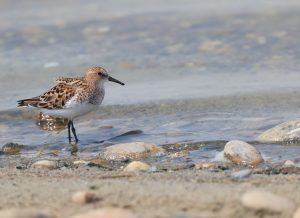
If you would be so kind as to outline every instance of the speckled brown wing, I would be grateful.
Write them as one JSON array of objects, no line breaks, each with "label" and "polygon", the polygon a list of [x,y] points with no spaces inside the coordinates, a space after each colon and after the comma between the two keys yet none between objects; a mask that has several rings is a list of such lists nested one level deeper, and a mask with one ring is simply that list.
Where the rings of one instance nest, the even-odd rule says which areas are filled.
[{"label": "speckled brown wing", "polygon": [[55,80],[56,82],[56,83],[60,84],[64,84],[75,85],[78,83],[82,82],[83,81],[83,77],[60,77]]},{"label": "speckled brown wing", "polygon": [[70,85],[66,84],[59,84],[55,86],[50,90],[37,97],[32,98],[30,99],[26,99],[18,101],[18,107],[23,107],[30,106],[39,108],[52,109],[63,109],[67,101],[71,99],[76,93],[76,88]]}]

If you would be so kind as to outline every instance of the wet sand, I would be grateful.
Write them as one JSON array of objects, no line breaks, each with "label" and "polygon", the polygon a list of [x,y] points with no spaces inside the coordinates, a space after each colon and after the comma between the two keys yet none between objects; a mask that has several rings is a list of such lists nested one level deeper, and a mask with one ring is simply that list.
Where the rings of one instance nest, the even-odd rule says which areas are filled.
[{"label": "wet sand", "polygon": [[[1,187],[0,202],[1,208],[24,208],[31,207],[50,210],[58,217],[68,217],[77,213],[104,207],[115,207],[128,208],[140,217],[238,217],[291,217],[292,210],[281,213],[272,213],[265,211],[256,211],[245,208],[241,203],[241,197],[248,189],[261,188],[289,199],[300,206],[299,186],[300,176],[295,174],[285,175],[264,175],[254,174],[249,177],[237,181],[233,179],[224,170],[198,170],[194,168],[161,172],[151,172],[130,173],[119,170],[111,171],[97,167],[83,166],[72,168],[67,167],[54,170],[30,169],[15,169],[15,161],[11,160],[7,167],[0,169]],[[93,191],[101,200],[86,205],[79,206],[71,201],[71,195],[80,190]]]}]

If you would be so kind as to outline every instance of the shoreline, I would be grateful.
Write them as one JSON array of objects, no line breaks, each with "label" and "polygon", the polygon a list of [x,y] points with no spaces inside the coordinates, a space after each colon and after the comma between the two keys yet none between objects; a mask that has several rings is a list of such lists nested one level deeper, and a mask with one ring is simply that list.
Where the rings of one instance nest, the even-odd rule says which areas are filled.
[{"label": "shoreline", "polygon": [[[262,189],[291,200],[296,205],[300,205],[299,193],[300,189],[299,183],[300,175],[292,174],[285,175],[281,174],[274,175],[254,174],[247,178],[233,179],[226,171],[219,169],[212,170],[208,169],[200,170],[194,168],[159,172],[125,172],[121,169],[117,170],[108,170],[103,168],[80,165],[74,168],[63,167],[59,169],[50,170],[44,169],[17,169],[12,164],[0,170],[1,185],[2,189],[0,201],[2,210],[10,208],[34,208],[50,210],[57,218],[64,217],[69,217],[75,214],[99,208],[111,207],[124,208],[128,209],[139,217],[257,217],[257,211],[246,208],[241,203],[242,196],[246,191],[254,189]],[[96,194],[100,200],[92,203],[79,206],[71,201],[72,194],[80,190],[90,191]],[[290,217],[293,211],[284,211],[276,214],[266,211],[260,211],[261,217]]]}]

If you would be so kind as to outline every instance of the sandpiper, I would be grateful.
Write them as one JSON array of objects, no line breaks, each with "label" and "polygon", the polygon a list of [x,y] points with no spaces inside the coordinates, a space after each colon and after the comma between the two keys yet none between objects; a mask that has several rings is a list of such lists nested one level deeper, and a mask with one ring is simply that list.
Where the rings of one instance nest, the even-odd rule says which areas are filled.
[{"label": "sandpiper", "polygon": [[20,100],[18,102],[18,107],[32,107],[39,108],[42,113],[55,117],[67,118],[69,120],[68,125],[68,135],[69,143],[71,143],[71,129],[77,144],[78,139],[74,125],[73,120],[77,117],[85,114],[97,109],[102,102],[105,94],[104,83],[106,80],[124,85],[122,82],[108,75],[107,71],[101,67],[93,67],[88,69],[84,77],[79,77],[70,78],[64,77],[60,77],[56,80],[57,84],[50,90],[36,97]]}]

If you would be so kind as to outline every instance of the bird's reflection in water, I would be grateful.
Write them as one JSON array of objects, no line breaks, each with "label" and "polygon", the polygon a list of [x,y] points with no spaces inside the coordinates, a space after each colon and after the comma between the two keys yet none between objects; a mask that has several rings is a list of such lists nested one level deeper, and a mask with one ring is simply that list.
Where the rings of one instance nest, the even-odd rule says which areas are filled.
[{"label": "bird's reflection in water", "polygon": [[[69,120],[66,118],[60,118],[47,115],[40,112],[36,118],[36,125],[41,129],[47,131],[56,132],[58,133],[66,129],[67,129],[68,124]],[[69,144],[72,147],[69,149],[72,155],[76,155],[78,150],[78,143],[73,143]]]},{"label": "bird's reflection in water", "polygon": [[43,130],[50,131],[60,132],[65,129],[67,128],[68,122],[69,120],[65,118],[60,118],[54,117],[44,114],[40,112],[38,116],[37,117],[36,124],[39,128]]}]

